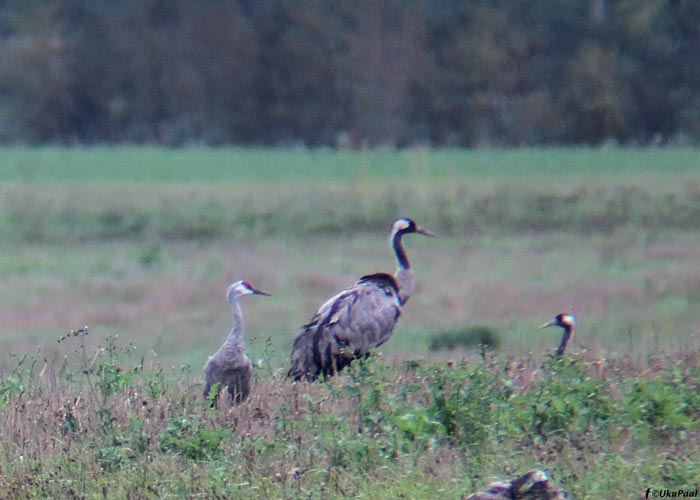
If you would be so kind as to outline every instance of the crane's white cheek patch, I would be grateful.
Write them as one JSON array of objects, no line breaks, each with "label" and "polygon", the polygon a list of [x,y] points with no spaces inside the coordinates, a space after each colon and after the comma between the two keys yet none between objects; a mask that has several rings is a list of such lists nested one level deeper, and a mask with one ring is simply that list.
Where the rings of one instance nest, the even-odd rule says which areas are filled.
[{"label": "crane's white cheek patch", "polygon": [[394,233],[398,231],[407,229],[409,226],[409,222],[404,219],[398,219],[394,224],[394,230],[391,232],[395,232]]}]

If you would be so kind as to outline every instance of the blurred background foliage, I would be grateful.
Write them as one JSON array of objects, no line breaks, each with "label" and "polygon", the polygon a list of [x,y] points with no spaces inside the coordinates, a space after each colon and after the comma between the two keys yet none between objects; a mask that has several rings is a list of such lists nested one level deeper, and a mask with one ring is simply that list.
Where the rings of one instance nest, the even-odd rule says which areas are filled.
[{"label": "blurred background foliage", "polygon": [[695,145],[700,139],[700,5],[697,0],[481,0],[357,0],[349,3],[323,0],[0,0],[0,141],[7,143],[91,144],[108,142],[153,143],[173,146],[187,144],[330,145],[339,147],[430,145],[469,147],[601,143]]}]

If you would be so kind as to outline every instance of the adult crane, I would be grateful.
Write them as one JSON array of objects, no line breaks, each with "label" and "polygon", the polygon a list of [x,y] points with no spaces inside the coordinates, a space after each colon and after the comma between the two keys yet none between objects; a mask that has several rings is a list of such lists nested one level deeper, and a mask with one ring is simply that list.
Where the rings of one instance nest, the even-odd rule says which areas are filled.
[{"label": "adult crane", "polygon": [[321,306],[309,323],[302,327],[293,341],[291,357],[291,366],[287,375],[295,380],[313,381],[321,375],[332,376],[356,359],[365,356],[388,340],[393,333],[403,307],[411,296],[414,286],[414,275],[402,243],[403,236],[410,234],[434,235],[426,229],[421,228],[410,218],[402,217],[395,220],[391,227],[390,240],[397,262],[397,269],[394,275],[386,273],[378,273],[363,276],[352,286],[332,297]]}]

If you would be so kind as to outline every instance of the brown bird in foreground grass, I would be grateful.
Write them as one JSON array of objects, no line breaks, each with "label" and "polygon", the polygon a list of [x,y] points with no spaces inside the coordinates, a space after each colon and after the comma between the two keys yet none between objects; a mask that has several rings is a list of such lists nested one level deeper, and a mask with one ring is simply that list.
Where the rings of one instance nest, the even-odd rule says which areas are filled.
[{"label": "brown bird in foreground grass", "polygon": [[488,485],[485,490],[475,493],[468,497],[463,497],[463,500],[564,500],[568,499],[568,493],[552,484],[548,475],[545,471],[536,469],[530,471],[523,475],[510,480],[497,482]]}]

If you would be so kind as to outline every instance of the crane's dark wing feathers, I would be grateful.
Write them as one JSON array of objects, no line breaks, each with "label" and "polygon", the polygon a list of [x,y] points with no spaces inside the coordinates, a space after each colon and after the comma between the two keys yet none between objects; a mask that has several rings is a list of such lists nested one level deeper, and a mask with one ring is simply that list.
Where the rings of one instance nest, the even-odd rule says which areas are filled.
[{"label": "crane's dark wing feathers", "polygon": [[398,294],[399,288],[398,284],[395,278],[391,274],[385,273],[376,273],[372,274],[363,276],[358,280],[357,284],[373,283],[380,287],[388,287],[392,288],[394,292]]}]

